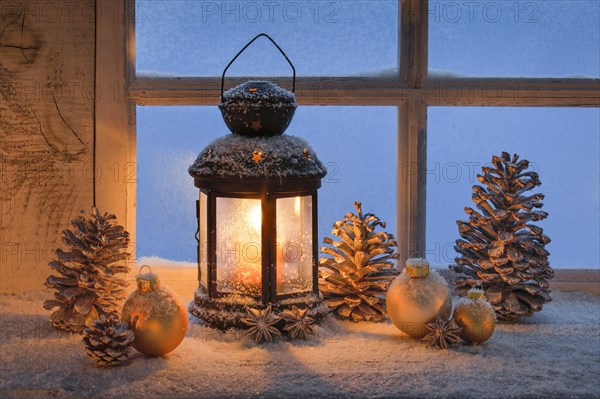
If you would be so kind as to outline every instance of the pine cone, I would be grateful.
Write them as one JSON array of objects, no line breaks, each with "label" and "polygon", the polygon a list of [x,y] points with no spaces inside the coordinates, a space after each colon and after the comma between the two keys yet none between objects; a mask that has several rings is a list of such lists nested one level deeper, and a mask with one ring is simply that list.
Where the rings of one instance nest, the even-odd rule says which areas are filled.
[{"label": "pine cone", "polygon": [[122,262],[130,256],[126,251],[129,241],[129,234],[123,227],[117,224],[115,215],[107,213],[101,215],[96,207],[88,214],[84,211],[75,219],[71,221],[74,230],[67,229],[63,231],[62,241],[69,249],[68,253],[58,248],[56,254],[58,259],[50,262],[49,266],[57,271],[59,275],[50,275],[45,284],[47,288],[57,289],[53,300],[44,301],[44,308],[48,310],[58,307],[51,315],[51,321],[56,327],[81,333],[86,324],[104,315],[116,315],[119,302],[125,298],[126,280],[114,276],[119,273],[128,273],[130,268]]},{"label": "pine cone", "polygon": [[392,280],[398,275],[398,271],[394,268],[393,259],[399,259],[394,249],[397,245],[393,235],[385,232],[374,232],[378,225],[385,229],[385,223],[371,213],[363,215],[360,202],[354,203],[358,215],[350,213],[346,214],[344,219],[335,223],[333,227],[332,234],[339,237],[342,241],[335,241],[328,237],[324,238],[324,243],[329,245],[321,247],[321,252],[327,256],[320,258],[319,287],[327,304],[336,316],[345,319],[350,319],[356,322],[365,320],[376,321],[382,321],[386,317],[385,300],[385,294]]},{"label": "pine cone", "polygon": [[134,340],[134,334],[127,324],[121,323],[117,317],[113,316],[106,317],[101,315],[101,318],[93,322],[87,327],[83,331],[84,336],[83,341],[87,353],[99,366],[114,366],[119,364],[128,358],[130,351],[130,347]]},{"label": "pine cone", "polygon": [[518,156],[503,152],[501,157],[495,156],[491,159],[493,166],[482,168],[484,174],[477,176],[478,180],[486,186],[474,185],[472,199],[479,211],[466,206],[465,211],[469,216],[469,222],[457,221],[462,239],[457,240],[455,250],[460,254],[455,260],[457,264],[450,266],[452,270],[467,275],[456,279],[456,292],[464,297],[470,288],[480,286],[484,289],[486,297],[493,307],[500,320],[516,320],[524,316],[531,316],[533,312],[542,310],[542,305],[551,301],[548,281],[555,275],[548,261],[549,252],[545,249],[545,245],[550,242],[550,238],[543,234],[543,229],[531,223],[547,218],[547,213],[536,209],[542,207],[543,194],[526,195],[524,194],[541,184],[537,172],[525,171],[530,164],[525,160],[518,161]]}]

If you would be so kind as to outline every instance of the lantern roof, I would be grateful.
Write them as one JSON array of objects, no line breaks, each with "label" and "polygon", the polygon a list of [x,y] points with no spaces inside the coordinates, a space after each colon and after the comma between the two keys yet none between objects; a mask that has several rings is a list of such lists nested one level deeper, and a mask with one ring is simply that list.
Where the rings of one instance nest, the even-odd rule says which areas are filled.
[{"label": "lantern roof", "polygon": [[326,174],[326,169],[306,141],[300,138],[289,135],[281,135],[265,137],[250,137],[234,134],[230,134],[213,141],[201,152],[195,161],[188,169],[190,175],[196,178],[208,178],[268,180],[323,178]]}]

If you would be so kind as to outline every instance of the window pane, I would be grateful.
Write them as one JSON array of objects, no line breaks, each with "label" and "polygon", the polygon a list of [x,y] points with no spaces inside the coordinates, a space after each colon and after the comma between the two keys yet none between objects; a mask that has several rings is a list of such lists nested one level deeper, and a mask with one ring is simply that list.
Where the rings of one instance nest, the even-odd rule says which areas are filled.
[{"label": "window pane", "polygon": [[196,242],[194,235],[197,228],[195,205],[200,193],[187,171],[201,150],[211,141],[221,135],[225,126],[217,128],[217,123],[207,124],[198,121],[221,119],[219,110],[215,107],[137,107],[136,113],[137,135],[137,192],[136,211],[137,217],[136,240],[137,257],[148,257],[153,256],[173,261],[182,261],[197,265]]},{"label": "window pane", "polygon": [[[149,107],[137,106],[137,151],[138,173],[137,198],[137,256],[155,256],[170,260],[196,262],[196,241],[194,236],[197,226],[195,202],[198,198],[198,191],[187,171],[201,150],[213,140],[229,133],[217,107]],[[332,223],[343,218],[346,213],[354,210],[353,201],[362,201],[364,212],[371,211],[387,223],[386,231],[396,233],[396,107],[313,107],[299,106],[286,133],[306,139],[326,166],[329,174],[322,180],[322,186],[318,191],[318,225],[319,243],[326,236],[331,236]]]},{"label": "window pane", "polygon": [[313,250],[312,241],[312,196],[298,197],[277,198],[276,203],[276,264],[277,270],[276,283],[278,295],[312,291]]},{"label": "window pane", "polygon": [[396,235],[396,133],[397,113],[395,107],[299,107],[289,129],[289,133],[305,138],[315,150],[318,156],[327,167],[328,174],[322,181],[322,186],[318,192],[318,206],[319,220],[318,224],[319,242],[326,236],[331,237],[332,226],[335,221],[342,219],[347,212],[355,212],[354,201],[361,201],[364,213],[371,211],[387,223],[386,231]]},{"label": "window pane", "polygon": [[[340,76],[391,73],[397,69],[397,0],[369,1],[279,1],[275,2],[239,1],[226,1],[136,0],[136,52],[137,74],[142,75],[210,76],[220,76],[227,64],[250,39],[262,32],[269,34],[281,46],[295,66],[299,76]],[[291,76],[291,71],[285,60],[271,43],[262,37],[238,59],[228,72],[229,76]]]},{"label": "window pane", "polygon": [[232,292],[257,296],[261,295],[262,291],[261,235],[262,227],[261,199],[224,198],[219,196],[216,201],[216,221],[217,267],[216,280],[218,292]]},{"label": "window pane", "polygon": [[449,73],[474,76],[539,77],[554,77],[577,76],[600,77],[600,2],[596,0],[571,0],[541,1],[537,0],[487,1],[473,1],[429,0],[429,67],[432,74]]},{"label": "window pane", "polygon": [[599,156],[600,109],[562,108],[431,107],[428,114],[427,227],[427,245],[428,257],[432,263],[445,266],[455,261],[454,242],[459,236],[456,220],[468,220],[463,207],[475,205],[471,202],[472,186],[479,183],[476,178],[483,166],[490,163],[492,155],[499,155],[503,151],[517,154],[530,162],[530,169],[538,172],[542,185],[531,192],[545,194],[543,210],[549,213],[548,219],[537,223],[552,240],[546,247],[550,253],[550,265],[555,268],[599,268],[600,214],[600,163]]}]

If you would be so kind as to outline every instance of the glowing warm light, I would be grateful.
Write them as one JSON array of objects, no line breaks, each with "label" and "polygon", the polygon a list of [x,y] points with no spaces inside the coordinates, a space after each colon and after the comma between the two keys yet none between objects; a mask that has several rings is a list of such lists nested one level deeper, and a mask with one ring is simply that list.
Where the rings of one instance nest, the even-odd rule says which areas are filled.
[{"label": "glowing warm light", "polygon": [[276,223],[277,227],[276,234],[277,243],[276,252],[276,289],[278,294],[287,294],[311,291],[312,287],[312,267],[313,263],[312,252],[312,197],[308,196],[277,198],[276,209]]},{"label": "glowing warm light", "polygon": [[260,231],[262,224],[262,217],[261,204],[259,203],[257,204],[252,206],[250,210],[249,211],[248,216],[250,224],[255,230]]},{"label": "glowing warm light", "polygon": [[261,201],[257,199],[224,198],[220,197],[217,200],[217,218],[219,225],[217,232],[218,251],[217,256],[217,289],[221,292],[231,292],[257,295],[261,293],[262,270],[261,247],[262,216]]},{"label": "glowing warm light", "polygon": [[294,208],[296,215],[299,215],[301,210],[301,198],[299,197],[295,197]]},{"label": "glowing warm light", "polygon": [[[262,292],[262,255],[261,251],[262,237],[262,201],[257,199],[217,198],[217,218],[219,225],[217,232],[218,251],[217,262],[217,289],[221,292],[228,292],[258,295]],[[279,198],[276,203],[276,252],[275,256],[276,274],[276,289],[278,294],[289,294],[311,291],[313,278],[312,237],[312,196],[296,196]]]}]

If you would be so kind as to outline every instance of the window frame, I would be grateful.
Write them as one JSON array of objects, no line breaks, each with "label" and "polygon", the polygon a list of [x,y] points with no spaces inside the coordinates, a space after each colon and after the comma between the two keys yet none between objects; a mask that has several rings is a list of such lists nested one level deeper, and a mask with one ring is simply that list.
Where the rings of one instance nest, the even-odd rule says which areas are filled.
[{"label": "window frame", "polygon": [[[396,106],[398,111],[397,132],[397,237],[402,261],[411,256],[426,256],[426,222],[427,108],[431,106],[453,106],[600,107],[600,79],[552,78],[502,78],[428,77],[428,0],[398,0],[398,56],[399,72],[396,77],[299,77],[296,81],[296,97],[299,105],[331,105]],[[112,179],[113,166],[122,171],[133,166],[135,171],[136,152],[135,105],[218,105],[220,97],[220,77],[181,78],[173,77],[137,77],[135,73],[135,0],[96,1],[96,16],[114,15],[114,18],[96,18],[96,88],[103,89],[104,95],[96,95],[95,114],[94,154],[96,169],[105,173],[96,177],[94,184],[96,203],[104,209],[111,209],[125,224],[135,243],[136,191],[135,179]],[[231,78],[234,85],[249,79]],[[281,80],[269,78],[277,84]]]}]

